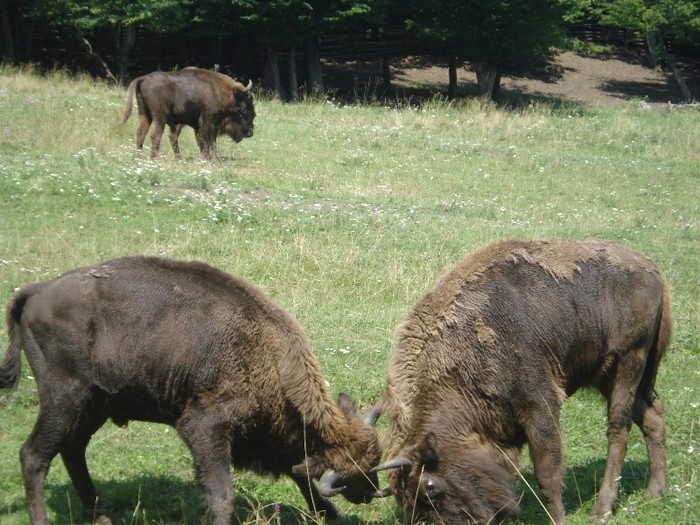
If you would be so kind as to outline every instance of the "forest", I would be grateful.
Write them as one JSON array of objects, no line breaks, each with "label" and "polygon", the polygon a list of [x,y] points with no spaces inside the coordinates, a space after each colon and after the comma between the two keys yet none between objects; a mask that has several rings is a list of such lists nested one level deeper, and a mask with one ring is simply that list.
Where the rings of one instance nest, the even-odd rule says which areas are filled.
[{"label": "forest", "polygon": [[476,74],[478,96],[494,99],[498,97],[501,74],[514,64],[537,64],[537,59],[559,49],[575,49],[582,44],[573,28],[595,27],[600,35],[615,35],[622,44],[640,47],[649,66],[669,69],[687,101],[694,99],[676,63],[676,50],[696,55],[700,46],[700,0],[520,0],[485,2],[473,0],[330,0],[0,0],[0,58],[4,64],[36,63],[44,68],[82,71],[123,84],[135,76],[154,70],[171,70],[188,65],[220,67],[223,72],[259,79],[285,101],[297,99],[301,90],[324,93],[323,61],[371,57],[382,61],[383,87],[391,85],[388,61],[398,56],[431,55],[448,63],[448,98],[455,97],[458,67],[470,67]]}]

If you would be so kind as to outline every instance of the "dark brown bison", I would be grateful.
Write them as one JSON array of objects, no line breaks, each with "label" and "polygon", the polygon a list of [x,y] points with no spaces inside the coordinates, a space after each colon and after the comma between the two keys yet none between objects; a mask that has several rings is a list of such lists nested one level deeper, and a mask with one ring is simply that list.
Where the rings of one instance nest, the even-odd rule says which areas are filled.
[{"label": "dark brown bison", "polygon": [[136,137],[137,148],[141,150],[149,127],[153,124],[151,156],[155,156],[159,150],[162,135],[167,124],[170,129],[170,141],[175,155],[179,156],[178,138],[183,126],[187,125],[193,127],[202,158],[216,157],[216,138],[224,133],[237,143],[253,134],[253,121],[255,117],[254,99],[250,91],[251,83],[246,86],[221,73],[193,67],[189,67],[175,73],[155,72],[134,79],[128,87],[123,122],[127,121],[131,113],[135,93],[139,115],[139,124]]},{"label": "dark brown bison", "polygon": [[[51,461],[59,452],[87,514],[111,524],[100,503],[86,466],[85,451],[92,434],[109,419],[122,426],[132,419],[173,425],[192,453],[195,473],[215,525],[229,525],[234,503],[230,465],[276,475],[287,474],[296,482],[310,507],[331,516],[337,515],[333,504],[325,497],[341,492],[353,503],[371,500],[377,475],[365,475],[381,458],[373,425],[356,415],[353,401],[342,394],[337,405],[332,402],[305,333],[296,321],[252,284],[202,263],[130,256],[70,271],[51,281],[35,283],[18,290],[8,302],[9,349],[0,369],[0,388],[17,385],[20,372],[20,348],[24,349],[37,382],[40,407],[37,422],[19,454],[31,523],[48,524],[43,485]],[[311,478],[321,478],[320,492]]]},{"label": "dark brown bison", "polygon": [[552,522],[566,522],[561,496],[563,473],[559,418],[561,403],[581,387],[596,387],[608,401],[608,459],[593,517],[600,520],[612,512],[632,420],[638,425],[646,439],[650,470],[647,495],[657,499],[665,488],[665,433],[662,407],[653,390],[659,364],[672,334],[668,285],[651,260],[611,242],[555,240],[505,241],[492,244],[463,259],[417,304],[398,332],[399,341],[391,359],[382,409],[394,416],[387,437],[387,462],[374,470],[389,469],[389,485],[401,507],[444,523],[493,523],[517,511],[512,472],[524,443],[528,444],[538,484],[542,490]]}]

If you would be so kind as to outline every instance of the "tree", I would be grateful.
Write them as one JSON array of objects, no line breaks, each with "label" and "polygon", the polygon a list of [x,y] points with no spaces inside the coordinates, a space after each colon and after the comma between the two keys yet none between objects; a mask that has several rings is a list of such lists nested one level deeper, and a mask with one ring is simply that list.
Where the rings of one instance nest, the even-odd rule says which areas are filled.
[{"label": "tree", "polygon": [[267,1],[253,0],[232,0],[246,28],[264,47],[266,54],[266,70],[272,78],[273,89],[279,98],[286,98],[283,91],[279,68],[279,57],[281,53],[286,53],[288,58],[289,74],[289,97],[295,100],[298,96],[298,87],[296,61],[296,52],[302,44],[305,30],[305,21],[311,16],[312,6],[303,0],[271,0]]},{"label": "tree", "polygon": [[646,42],[650,65],[654,66],[660,62],[669,66],[676,82],[687,102],[693,99],[673,56],[667,52],[664,41],[667,36],[695,44],[700,43],[700,0],[611,0],[596,2],[590,11],[604,24],[638,32]]},{"label": "tree", "polygon": [[33,32],[32,15],[34,0],[0,0],[0,61],[11,64],[19,62],[31,60],[31,44]]},{"label": "tree", "polygon": [[[129,54],[134,45],[137,28],[141,26],[153,31],[160,32],[177,31],[186,26],[190,21],[191,16],[189,3],[178,0],[37,0],[34,7],[34,17],[73,31],[84,44],[89,54],[101,64],[107,75],[117,81],[122,82],[126,81]],[[98,28],[108,28],[112,35],[116,52],[116,77],[111,71],[107,64],[93,48],[88,38],[91,32]]]},{"label": "tree", "polygon": [[[232,0],[241,13],[241,18],[247,22],[252,33],[267,49],[268,68],[272,71],[276,91],[281,94],[281,82],[279,78],[278,55],[282,52],[288,53],[290,77],[296,78],[295,52],[300,46],[304,53],[307,88],[311,91],[324,91],[324,86],[320,61],[319,38],[347,30],[354,25],[368,23],[370,10],[369,4],[356,0]],[[292,99],[295,95],[295,80],[290,80]]]},{"label": "tree", "polygon": [[240,20],[240,13],[232,0],[198,0],[192,2],[190,25],[184,25],[188,22],[183,20],[183,29],[186,30],[188,36],[208,42],[209,50],[207,66],[211,67],[216,64],[220,64],[223,57],[226,53],[225,46],[230,45],[235,36],[242,33],[244,22]]},{"label": "tree", "polygon": [[[411,17],[407,21],[407,26],[429,45],[449,57],[456,57],[471,62],[476,72],[479,96],[494,98],[498,93],[502,66],[507,62],[549,52],[552,46],[558,45],[563,37],[563,20],[566,4],[560,0],[518,0],[485,2],[481,0],[437,0],[430,2],[413,0]],[[456,81],[456,73],[450,71],[451,84]],[[451,68],[456,68],[457,60],[450,60]]]}]

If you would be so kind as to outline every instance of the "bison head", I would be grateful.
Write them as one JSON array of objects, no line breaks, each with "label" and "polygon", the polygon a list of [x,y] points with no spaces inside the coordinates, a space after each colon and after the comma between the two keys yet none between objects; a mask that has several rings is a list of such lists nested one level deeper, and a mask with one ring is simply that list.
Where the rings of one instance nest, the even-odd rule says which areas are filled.
[{"label": "bison head", "polygon": [[253,136],[254,130],[253,121],[256,115],[255,110],[255,101],[251,91],[252,81],[249,81],[248,85],[244,87],[237,83],[233,89],[233,102],[228,108],[224,116],[219,127],[219,135],[227,135],[235,142],[239,142],[246,138]]},{"label": "bison head", "polygon": [[351,503],[367,503],[379,495],[377,474],[371,470],[379,463],[381,455],[376,431],[374,427],[378,414],[377,408],[371,409],[361,417],[357,415],[355,403],[349,395],[341,393],[338,399],[337,404],[347,421],[348,435],[342,437],[337,446],[329,449],[322,455],[309,457],[302,463],[291,468],[294,473],[319,479],[319,492],[328,498],[340,493]]},{"label": "bison head", "polygon": [[389,484],[399,504],[409,513],[417,518],[427,518],[437,523],[454,524],[474,523],[479,524],[498,522],[517,512],[517,502],[514,496],[512,475],[502,452],[485,444],[469,443],[441,444],[433,432],[428,432],[419,444],[404,450],[405,454],[377,467],[372,471],[393,469],[389,476]]}]

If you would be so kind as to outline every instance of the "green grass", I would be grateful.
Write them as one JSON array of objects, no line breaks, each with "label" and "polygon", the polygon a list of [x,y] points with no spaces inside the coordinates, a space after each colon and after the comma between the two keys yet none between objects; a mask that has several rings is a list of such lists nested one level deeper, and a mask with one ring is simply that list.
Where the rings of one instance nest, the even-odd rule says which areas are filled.
[{"label": "green grass", "polygon": [[[165,140],[162,158],[152,162],[134,152],[135,119],[119,124],[126,91],[85,79],[56,74],[42,78],[24,70],[0,69],[0,296],[6,300],[15,287],[54,276],[70,268],[126,254],[143,254],[202,260],[257,283],[304,324],[333,393],[348,390],[364,407],[379,399],[396,326],[441,273],[467,253],[499,237],[609,238],[645,253],[658,263],[673,287],[675,339],[660,372],[657,389],[667,408],[668,471],[669,493],[659,502],[645,502],[642,496],[647,472],[646,455],[639,430],[634,429],[623,473],[618,512],[609,523],[700,523],[700,274],[700,114],[696,111],[641,111],[633,104],[600,110],[538,104],[508,110],[471,100],[446,105],[437,99],[420,108],[344,107],[314,100],[288,106],[266,98],[258,102],[255,136],[236,145],[224,137],[219,140],[220,164],[200,162],[192,131],[184,131],[181,143],[184,160],[175,162]],[[108,424],[94,436],[87,458],[100,493],[114,505],[119,524],[205,523],[188,453],[171,428],[134,422],[124,430]],[[586,523],[603,471],[606,452],[604,405],[594,393],[580,392],[565,405],[562,419],[567,465],[565,504],[570,523]],[[36,417],[37,401],[30,370],[25,364],[19,389],[0,398],[0,524],[28,524],[17,454]],[[313,522],[293,484],[234,472],[239,520],[252,523]],[[79,523],[80,505],[58,458],[47,479],[47,501],[55,523]],[[348,517],[342,523],[403,523],[391,498],[357,507],[338,502]],[[523,523],[543,523],[544,513],[521,480]],[[527,483],[535,485],[526,452],[521,465]]]}]

